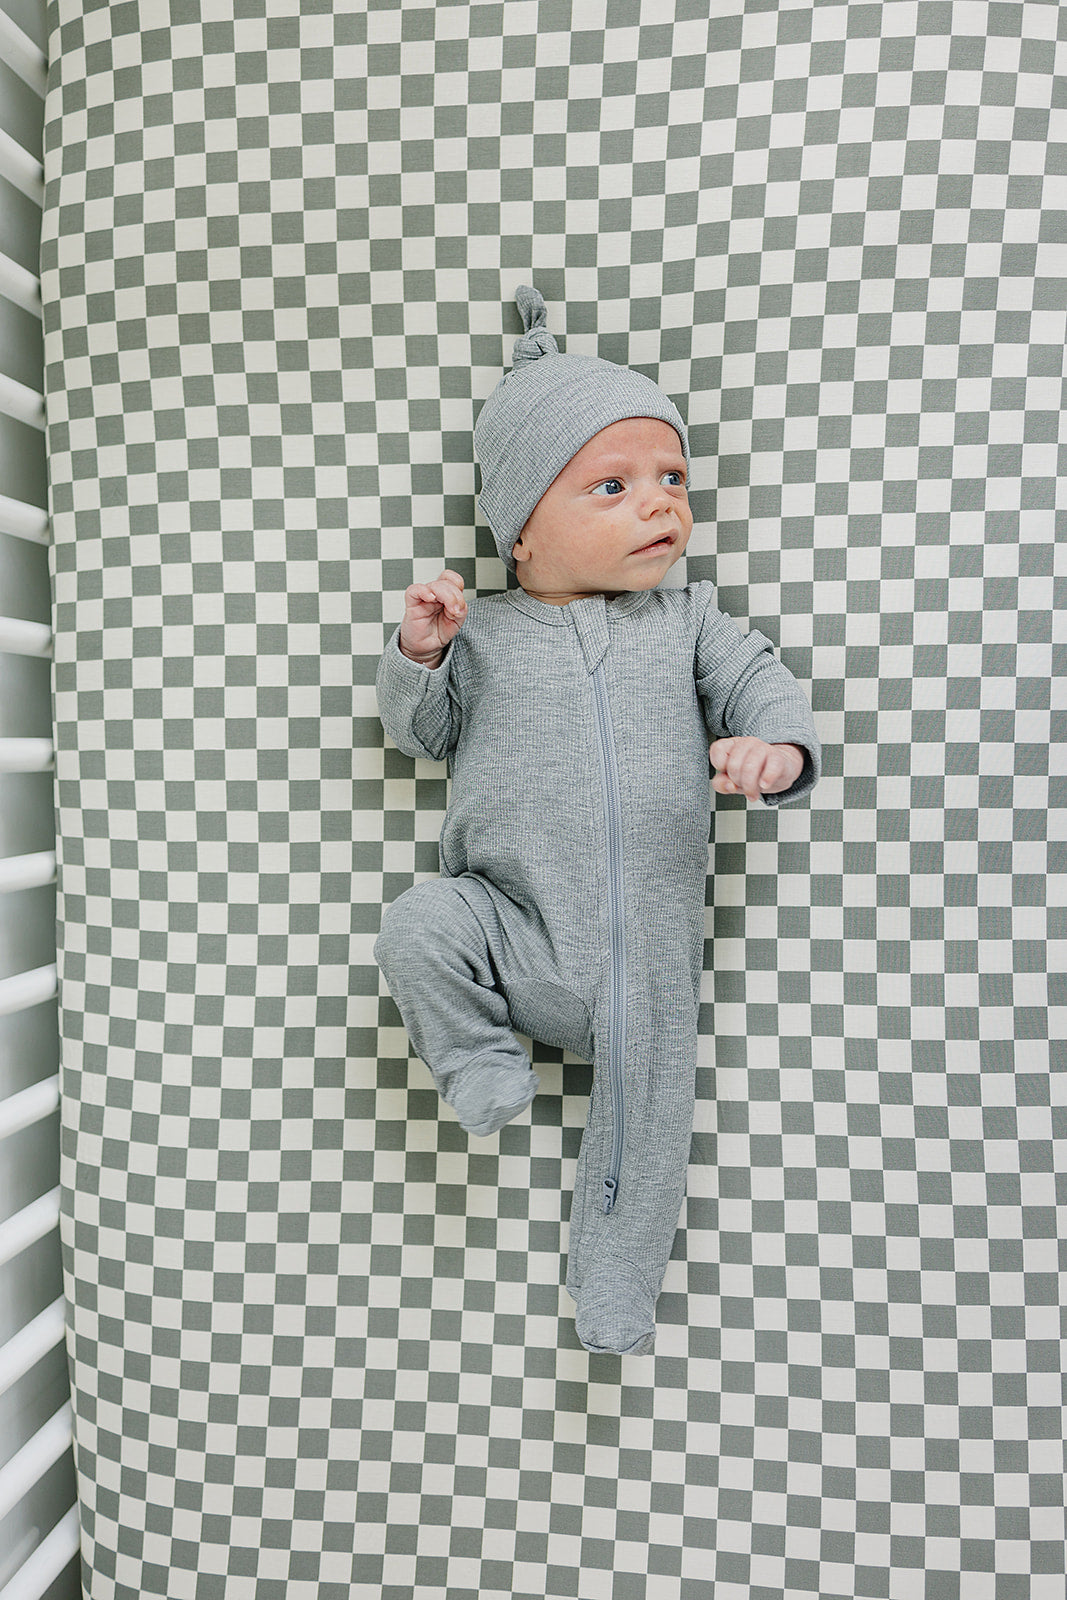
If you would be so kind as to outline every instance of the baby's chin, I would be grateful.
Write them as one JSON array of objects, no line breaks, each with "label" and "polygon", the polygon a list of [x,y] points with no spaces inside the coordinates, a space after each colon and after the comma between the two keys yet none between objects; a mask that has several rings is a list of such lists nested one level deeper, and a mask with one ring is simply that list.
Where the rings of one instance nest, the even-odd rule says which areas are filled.
[{"label": "baby's chin", "polygon": [[591,568],[532,576],[526,566],[516,565],[516,577],[521,588],[534,597],[554,603],[564,603],[562,595],[572,598],[588,595],[602,594],[611,599],[623,593],[647,591],[657,587],[676,564],[684,551],[672,553],[671,559],[624,563],[602,569]]},{"label": "baby's chin", "polygon": [[632,591],[644,591],[657,587],[677,564],[684,552],[684,546],[682,551],[673,551],[669,559],[630,564],[618,576],[626,582],[614,585]]},{"label": "baby's chin", "polygon": [[630,591],[645,591],[657,587],[663,580],[674,564],[673,562],[659,570],[631,575],[627,586]]}]

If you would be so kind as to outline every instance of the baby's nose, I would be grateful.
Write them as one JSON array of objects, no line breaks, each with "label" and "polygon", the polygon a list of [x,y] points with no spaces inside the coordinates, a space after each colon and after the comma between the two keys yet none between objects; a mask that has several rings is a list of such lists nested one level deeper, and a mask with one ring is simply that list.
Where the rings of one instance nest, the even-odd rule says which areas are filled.
[{"label": "baby's nose", "polygon": [[658,478],[648,478],[643,481],[643,503],[649,509],[654,510],[664,505],[670,505],[670,497],[666,487]]}]

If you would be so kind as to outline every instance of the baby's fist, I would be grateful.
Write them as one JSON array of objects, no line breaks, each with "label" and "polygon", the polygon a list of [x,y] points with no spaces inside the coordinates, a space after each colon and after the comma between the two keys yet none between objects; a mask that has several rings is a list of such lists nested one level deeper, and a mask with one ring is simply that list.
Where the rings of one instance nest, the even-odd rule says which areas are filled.
[{"label": "baby's fist", "polygon": [[447,569],[431,583],[410,585],[405,592],[405,611],[400,630],[399,647],[403,655],[432,669],[439,665],[444,652],[464,621],[467,611],[467,603],[463,594],[464,580],[457,572]]},{"label": "baby's fist", "polygon": [[759,800],[764,794],[783,792],[794,784],[802,771],[805,757],[802,749],[791,743],[770,744],[753,736],[721,738],[711,745],[709,752],[711,762],[718,769],[711,786],[721,794],[744,793],[749,800]]}]

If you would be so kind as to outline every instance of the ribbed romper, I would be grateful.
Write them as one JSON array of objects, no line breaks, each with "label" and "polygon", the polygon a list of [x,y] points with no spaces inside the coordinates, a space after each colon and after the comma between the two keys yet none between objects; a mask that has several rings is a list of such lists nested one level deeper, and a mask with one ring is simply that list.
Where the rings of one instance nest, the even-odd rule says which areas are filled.
[{"label": "ribbed romper", "polygon": [[[530,1101],[538,1084],[513,1029],[592,1061],[595,1073],[572,1199],[566,1287],[577,1303],[577,1334],[587,1350],[647,1354],[654,1344],[654,1307],[669,1260],[684,1195],[692,1129],[711,795],[708,745],[721,735],[746,735],[803,746],[806,765],[792,789],[763,799],[770,806],[804,796],[819,779],[821,752],[808,701],[761,632],[743,633],[716,607],[714,585],[703,581],[681,589],[656,589],[547,605],[519,589],[474,598],[442,662],[433,671],[403,656],[393,633],[376,676],[380,719],[399,749],[414,758],[448,759],[452,790],[440,839],[440,878],[414,886],[386,910],[374,952],[414,1044],[443,1096],[471,1132],[491,1132]],[[494,1123],[479,1122],[480,1096],[489,1080],[514,1084],[514,1108]]]}]

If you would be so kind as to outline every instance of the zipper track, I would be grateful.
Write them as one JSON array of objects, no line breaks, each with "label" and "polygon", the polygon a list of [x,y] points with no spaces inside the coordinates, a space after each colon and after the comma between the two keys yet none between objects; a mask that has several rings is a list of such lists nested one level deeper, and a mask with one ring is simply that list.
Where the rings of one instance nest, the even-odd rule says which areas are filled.
[{"label": "zipper track", "polygon": [[620,1181],[625,1129],[624,1077],[627,1001],[621,799],[615,744],[602,661],[592,672],[607,825],[609,931],[610,950],[608,1063],[613,1123],[613,1134],[610,1167],[603,1180],[602,1199],[604,1213],[610,1213],[616,1202]]}]

